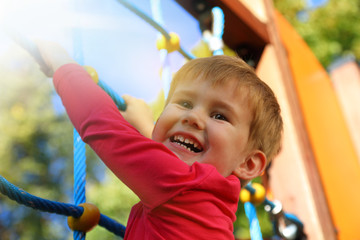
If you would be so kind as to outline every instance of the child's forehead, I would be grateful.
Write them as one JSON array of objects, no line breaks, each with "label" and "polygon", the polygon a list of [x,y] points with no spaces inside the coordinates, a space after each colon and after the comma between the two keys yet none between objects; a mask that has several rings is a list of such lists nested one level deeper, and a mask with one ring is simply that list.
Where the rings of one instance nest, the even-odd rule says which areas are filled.
[{"label": "child's forehead", "polygon": [[182,79],[176,84],[175,88],[187,86],[190,87],[195,84],[198,83],[207,83],[209,84],[205,84],[210,88],[219,89],[224,88],[228,88],[230,85],[233,92],[233,93],[238,94],[243,94],[243,93],[248,91],[248,88],[238,79],[234,77],[222,78],[213,78],[205,76],[198,76],[192,77],[188,76]]},{"label": "child's forehead", "polygon": [[[248,89],[249,88],[242,84],[236,79],[232,79],[230,78],[225,80],[221,80],[215,81],[212,79],[207,79],[200,77],[193,79],[187,79],[183,81],[179,81],[175,88],[173,93],[177,94],[181,94],[181,93],[206,95],[210,93],[210,90],[216,90],[217,94],[223,98],[232,101],[236,101],[233,103],[237,103],[240,105],[246,104],[247,106],[250,102],[250,97]],[[197,88],[201,85],[201,89]]]},{"label": "child's forehead", "polygon": [[169,90],[168,101],[172,97],[175,92],[179,92],[179,89],[185,89],[183,88],[192,89],[196,90],[195,84],[204,82],[210,84],[206,84],[210,88],[222,90],[220,89],[225,89],[230,93],[228,94],[234,96],[238,95],[242,96],[241,102],[247,101],[247,104],[251,104],[252,100],[251,101],[250,87],[246,80],[239,78],[239,76],[230,75],[225,76],[224,74],[220,75],[220,74],[216,75],[208,74],[199,71],[197,72],[192,72],[188,71],[188,72],[181,74],[181,76],[178,75],[174,80],[171,85],[170,92]]}]

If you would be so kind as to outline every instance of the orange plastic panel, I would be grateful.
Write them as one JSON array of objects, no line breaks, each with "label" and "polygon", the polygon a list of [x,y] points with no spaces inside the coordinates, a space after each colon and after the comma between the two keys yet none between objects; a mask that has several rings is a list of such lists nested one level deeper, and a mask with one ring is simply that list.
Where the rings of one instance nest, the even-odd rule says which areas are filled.
[{"label": "orange plastic panel", "polygon": [[333,220],[338,232],[338,238],[342,240],[359,239],[360,235],[359,219],[360,217],[360,193],[359,189],[360,183],[360,168],[355,149],[352,142],[341,110],[329,77],[327,73],[318,61],[310,49],[289,23],[279,13],[275,13],[276,20],[279,31],[280,37],[283,42],[286,49],[298,96],[308,133],[324,188]]}]

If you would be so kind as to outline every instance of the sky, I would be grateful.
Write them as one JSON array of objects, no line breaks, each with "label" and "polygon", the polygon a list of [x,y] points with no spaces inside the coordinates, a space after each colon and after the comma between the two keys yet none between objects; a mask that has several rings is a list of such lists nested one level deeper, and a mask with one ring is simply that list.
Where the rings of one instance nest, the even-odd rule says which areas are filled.
[{"label": "sky", "polygon": [[[161,66],[159,53],[156,47],[156,40],[159,33],[151,26],[115,0],[0,0],[0,26],[13,29],[26,38],[48,40],[57,42],[67,49],[70,54],[75,57],[75,53],[82,53],[81,63],[96,68],[101,80],[105,82],[121,95],[125,93],[142,98],[149,102],[155,99],[162,86],[160,75]],[[173,0],[159,0],[161,3],[162,17],[164,21],[164,26],[168,31],[177,33],[180,37],[183,48],[188,52],[201,40],[201,35],[197,21],[185,11]],[[151,17],[151,5],[150,0],[128,0],[135,6]],[[0,29],[0,55],[8,50],[14,42]],[[176,71],[185,61],[179,53],[175,52],[169,55],[172,72]],[[308,5],[311,9],[325,4],[328,0],[307,0]]]},{"label": "sky", "polygon": [[[101,80],[105,82],[121,95],[125,93],[151,101],[156,97],[162,86],[160,75],[161,66],[159,52],[156,48],[156,40],[159,34],[155,29],[115,0],[12,0],[0,0],[0,25],[13,29],[28,39],[38,39],[54,41],[62,45],[73,57],[77,53],[82,53],[83,64],[92,66],[96,69]],[[177,33],[180,37],[183,48],[189,52],[197,44],[201,37],[198,25],[195,19],[186,12],[173,0],[161,1],[162,17],[164,21],[164,26],[168,31]],[[184,58],[179,53],[175,52],[169,55],[172,72],[176,71],[184,62]],[[14,42],[4,32],[0,30],[0,54],[8,50]],[[151,16],[151,6],[149,0],[132,0],[131,3],[142,11]]]},{"label": "sky", "polygon": [[327,0],[307,0],[307,4],[309,8],[316,8],[321,6],[327,3],[329,1]]}]

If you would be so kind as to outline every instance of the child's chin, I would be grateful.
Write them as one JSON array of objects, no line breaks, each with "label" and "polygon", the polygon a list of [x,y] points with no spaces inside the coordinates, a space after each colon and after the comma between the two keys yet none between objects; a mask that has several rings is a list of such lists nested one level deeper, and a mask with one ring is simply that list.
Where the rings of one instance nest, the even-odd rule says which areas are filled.
[{"label": "child's chin", "polygon": [[189,166],[191,166],[194,162],[194,160],[190,159],[187,158],[183,156],[178,156],[181,154],[177,154],[175,153],[181,161],[182,161]]},{"label": "child's chin", "polygon": [[190,161],[183,161],[189,166],[190,166],[195,162]]}]

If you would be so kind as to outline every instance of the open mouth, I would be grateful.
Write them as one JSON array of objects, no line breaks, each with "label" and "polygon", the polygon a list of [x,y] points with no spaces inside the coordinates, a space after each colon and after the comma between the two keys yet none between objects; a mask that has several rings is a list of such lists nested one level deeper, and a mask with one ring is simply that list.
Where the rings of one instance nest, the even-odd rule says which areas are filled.
[{"label": "open mouth", "polygon": [[179,135],[175,135],[175,136],[170,137],[170,141],[176,143],[181,146],[192,152],[198,153],[202,151],[204,151],[203,150],[199,143],[192,139],[184,137],[184,136]]}]

